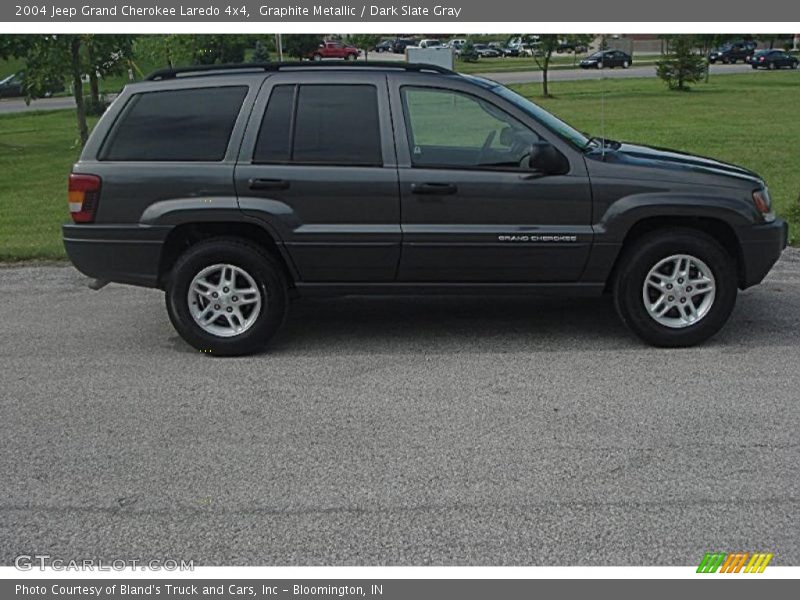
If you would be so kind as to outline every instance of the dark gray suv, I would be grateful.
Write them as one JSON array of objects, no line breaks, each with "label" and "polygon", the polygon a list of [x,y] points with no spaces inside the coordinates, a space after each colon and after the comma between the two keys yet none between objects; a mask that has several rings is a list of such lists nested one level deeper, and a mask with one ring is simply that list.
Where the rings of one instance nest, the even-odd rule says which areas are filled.
[{"label": "dark gray suv", "polygon": [[258,351],[276,332],[286,316],[290,296],[360,294],[612,294],[621,319],[642,339],[658,346],[684,346],[701,342],[719,330],[731,313],[738,290],[761,282],[787,242],[787,225],[773,214],[767,187],[759,176],[743,168],[683,153],[587,137],[525,98],[492,81],[424,65],[371,63],[343,65],[325,63],[240,65],[158,71],[144,82],[128,86],[99,121],[70,177],[69,200],[73,223],[62,228],[68,255],[77,268],[94,279],[163,288],[171,321],[185,340],[199,350],[222,356]]}]

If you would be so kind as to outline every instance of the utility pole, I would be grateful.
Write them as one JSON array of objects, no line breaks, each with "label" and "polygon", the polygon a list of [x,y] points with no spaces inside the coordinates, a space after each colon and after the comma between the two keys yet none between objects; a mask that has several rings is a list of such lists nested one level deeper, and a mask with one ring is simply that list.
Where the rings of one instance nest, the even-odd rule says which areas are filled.
[{"label": "utility pole", "polygon": [[278,34],[275,34],[275,41],[278,57],[278,61],[281,62],[283,61],[282,37],[282,36],[279,32]]}]

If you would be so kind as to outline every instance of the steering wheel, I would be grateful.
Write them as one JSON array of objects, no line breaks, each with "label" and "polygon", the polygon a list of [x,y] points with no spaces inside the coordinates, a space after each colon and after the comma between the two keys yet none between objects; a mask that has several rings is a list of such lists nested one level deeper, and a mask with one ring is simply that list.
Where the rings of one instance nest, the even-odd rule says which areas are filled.
[{"label": "steering wheel", "polygon": [[496,130],[492,130],[487,136],[482,146],[478,156],[477,164],[479,165],[483,164],[483,160],[488,152],[496,136],[497,132]]}]

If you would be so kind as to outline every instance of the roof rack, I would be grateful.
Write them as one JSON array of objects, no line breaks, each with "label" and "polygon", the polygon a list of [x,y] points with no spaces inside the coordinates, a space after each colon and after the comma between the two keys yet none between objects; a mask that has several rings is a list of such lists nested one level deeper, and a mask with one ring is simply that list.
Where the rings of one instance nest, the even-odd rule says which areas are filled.
[{"label": "roof rack", "polygon": [[429,71],[444,74],[456,74],[452,70],[436,65],[417,63],[378,61],[346,62],[296,61],[294,62],[238,63],[206,65],[198,65],[182,67],[160,69],[149,74],[144,80],[149,81],[157,81],[173,79],[180,77],[194,77],[208,75],[247,71],[258,72],[272,72],[287,69],[301,68],[306,69],[329,68],[349,69],[355,68],[390,69],[417,72]]}]

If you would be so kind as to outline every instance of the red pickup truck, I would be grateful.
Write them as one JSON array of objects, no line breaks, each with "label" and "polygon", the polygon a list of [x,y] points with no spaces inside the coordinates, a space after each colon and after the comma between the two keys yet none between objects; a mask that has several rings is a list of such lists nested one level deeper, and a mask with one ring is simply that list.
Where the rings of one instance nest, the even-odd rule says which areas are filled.
[{"label": "red pickup truck", "polygon": [[320,45],[311,55],[312,60],[321,60],[324,58],[340,58],[346,60],[356,60],[359,55],[359,51],[356,47],[336,41],[323,41]]}]

